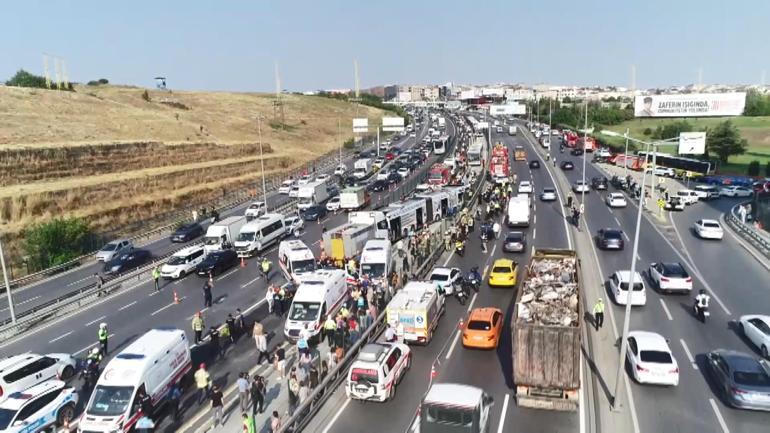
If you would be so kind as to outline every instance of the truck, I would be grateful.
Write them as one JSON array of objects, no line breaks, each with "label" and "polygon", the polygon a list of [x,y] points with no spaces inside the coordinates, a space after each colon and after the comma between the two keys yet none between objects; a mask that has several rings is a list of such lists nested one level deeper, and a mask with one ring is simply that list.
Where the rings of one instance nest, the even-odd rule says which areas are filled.
[{"label": "truck", "polygon": [[340,194],[340,209],[347,210],[358,210],[364,208],[370,204],[370,196],[365,187],[361,186],[356,187],[348,187],[342,190]]},{"label": "truck", "polygon": [[240,230],[246,222],[246,216],[232,216],[218,222],[209,226],[204,237],[204,247],[206,254],[215,251],[231,248],[237,237]]},{"label": "truck", "polygon": [[565,146],[570,148],[574,148],[577,146],[578,140],[579,138],[577,134],[571,131],[565,131],[564,134],[563,139]]},{"label": "truck", "polygon": [[508,133],[511,136],[515,136],[517,133],[517,126],[513,125],[515,126],[509,126]]},{"label": "truck", "polygon": [[489,167],[489,172],[492,180],[496,183],[503,183],[507,182],[510,174],[509,169],[508,160],[506,157],[502,157],[498,155],[493,155],[490,160]]},{"label": "truck", "polygon": [[354,162],[353,177],[360,179],[368,177],[372,172],[372,160],[369,158],[361,158]]},{"label": "truck", "polygon": [[[582,314],[580,301],[579,262],[575,250],[559,249],[536,249],[533,253],[523,282],[516,296],[514,311],[512,315],[512,365],[516,399],[519,406],[553,410],[577,411],[580,385],[580,370]],[[558,279],[542,277],[551,275],[561,275]]]},{"label": "truck", "polygon": [[525,150],[522,146],[515,146],[514,151],[514,160],[517,161],[526,161],[527,158],[527,154]]},{"label": "truck", "polygon": [[438,120],[438,125],[439,129],[445,129],[446,127],[446,119],[443,117],[439,117]]},{"label": "truck", "polygon": [[440,295],[433,283],[424,281],[409,281],[400,291],[396,292],[386,308],[386,317],[387,323],[395,328],[398,335],[407,343],[429,344],[435,330],[438,325],[438,320],[445,311],[444,296]]},{"label": "truck", "polygon": [[519,195],[511,197],[508,203],[507,214],[507,224],[511,227],[528,227],[530,223],[530,197],[526,194],[519,194]]},{"label": "truck", "polygon": [[586,152],[592,152],[598,148],[596,141],[593,137],[582,137],[578,139],[578,147],[583,149]]},{"label": "truck", "polygon": [[371,239],[388,239],[388,226],[383,212],[361,212],[350,212],[348,215],[348,222],[340,226],[322,233],[322,241],[324,250],[328,253],[329,257],[335,260],[341,261],[351,257],[358,257],[361,253],[366,242]]},{"label": "truck", "polygon": [[317,181],[309,183],[300,186],[297,195],[298,202],[297,207],[299,211],[303,211],[315,205],[323,205],[329,199],[329,195],[325,181]]},{"label": "truck", "polygon": [[430,169],[428,174],[428,178],[427,182],[432,185],[446,185],[449,183],[451,176],[451,169],[446,164],[440,163],[435,163]]}]

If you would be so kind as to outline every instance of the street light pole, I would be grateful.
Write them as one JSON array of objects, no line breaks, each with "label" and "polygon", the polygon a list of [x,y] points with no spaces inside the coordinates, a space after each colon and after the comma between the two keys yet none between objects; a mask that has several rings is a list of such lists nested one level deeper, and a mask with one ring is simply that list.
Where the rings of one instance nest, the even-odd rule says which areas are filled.
[{"label": "street light pole", "polygon": [[260,116],[257,116],[258,130],[259,143],[260,151],[260,159],[261,171],[263,194],[263,200],[265,208],[265,212],[269,211],[267,207],[268,206],[266,196],[266,186],[264,166],[264,159],[262,138],[261,131],[261,121]]},{"label": "street light pole", "polygon": [[627,163],[628,159],[629,135],[629,128],[627,128],[625,135],[625,140],[624,161],[624,178],[628,179],[628,167]]},{"label": "street light pole", "polygon": [[587,154],[586,150],[588,125],[588,94],[586,90],[585,105],[585,115],[584,134],[583,151],[582,172],[582,176],[583,186],[581,189],[581,216],[584,221],[585,219],[582,214],[585,209],[584,203],[586,190],[585,189],[587,185],[585,173],[586,173],[586,158]]},{"label": "street light pole", "polygon": [[0,262],[2,265],[3,276],[6,290],[7,300],[12,321],[14,325],[16,322],[15,310],[12,298],[11,289],[9,282],[8,275],[4,258],[4,253],[2,247],[2,242],[0,239]]}]

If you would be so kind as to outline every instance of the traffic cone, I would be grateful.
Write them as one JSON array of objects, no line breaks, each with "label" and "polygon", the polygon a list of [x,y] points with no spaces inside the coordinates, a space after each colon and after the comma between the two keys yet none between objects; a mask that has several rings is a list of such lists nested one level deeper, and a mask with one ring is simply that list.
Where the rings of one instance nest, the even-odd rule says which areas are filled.
[{"label": "traffic cone", "polygon": [[458,329],[462,330],[464,327],[464,321],[462,318],[459,320]]},{"label": "traffic cone", "polygon": [[179,300],[178,294],[176,290],[173,290],[173,303],[175,304],[179,304],[180,302],[180,298]]},{"label": "traffic cone", "polygon": [[240,266],[242,268],[243,268],[247,265],[246,264],[244,257],[241,257]]}]

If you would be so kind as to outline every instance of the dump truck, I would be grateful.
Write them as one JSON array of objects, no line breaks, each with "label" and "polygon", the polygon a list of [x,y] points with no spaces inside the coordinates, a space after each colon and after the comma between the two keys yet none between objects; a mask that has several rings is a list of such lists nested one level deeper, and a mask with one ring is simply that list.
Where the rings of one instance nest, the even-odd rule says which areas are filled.
[{"label": "dump truck", "polygon": [[514,151],[514,160],[517,161],[526,161],[527,157],[527,154],[525,149],[521,146],[515,146]]},{"label": "dump truck", "polygon": [[511,326],[512,334],[512,365],[516,399],[519,406],[543,409],[573,411],[577,410],[580,385],[580,368],[582,313],[580,305],[579,261],[574,250],[558,249],[536,249],[526,270],[525,278],[517,294]]}]

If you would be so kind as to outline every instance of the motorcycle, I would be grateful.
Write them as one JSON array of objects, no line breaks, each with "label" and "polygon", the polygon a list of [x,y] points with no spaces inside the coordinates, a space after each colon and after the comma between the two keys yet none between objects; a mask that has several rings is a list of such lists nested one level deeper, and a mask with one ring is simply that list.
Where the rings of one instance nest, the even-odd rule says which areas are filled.
[{"label": "motorcycle", "polygon": [[85,367],[81,370],[80,374],[80,378],[83,382],[83,386],[82,388],[84,392],[93,389],[99,376],[99,363],[92,360],[88,360]]},{"label": "motorcycle", "polygon": [[469,272],[463,280],[463,284],[467,286],[470,289],[477,293],[479,292],[481,282],[479,277],[477,273],[472,271],[473,272]]},{"label": "motorcycle", "polygon": [[462,257],[464,254],[465,247],[464,243],[460,245],[456,245],[455,249],[457,254]]},{"label": "motorcycle", "polygon": [[703,307],[699,307],[697,301],[695,301],[693,305],[693,312],[696,317],[703,323],[705,323],[706,319],[706,318],[710,316],[710,314],[708,306]]},{"label": "motorcycle", "polygon": [[465,305],[465,303],[468,297],[468,293],[466,292],[465,288],[460,288],[459,290],[455,290],[455,292],[454,293],[458,301],[461,305]]}]

